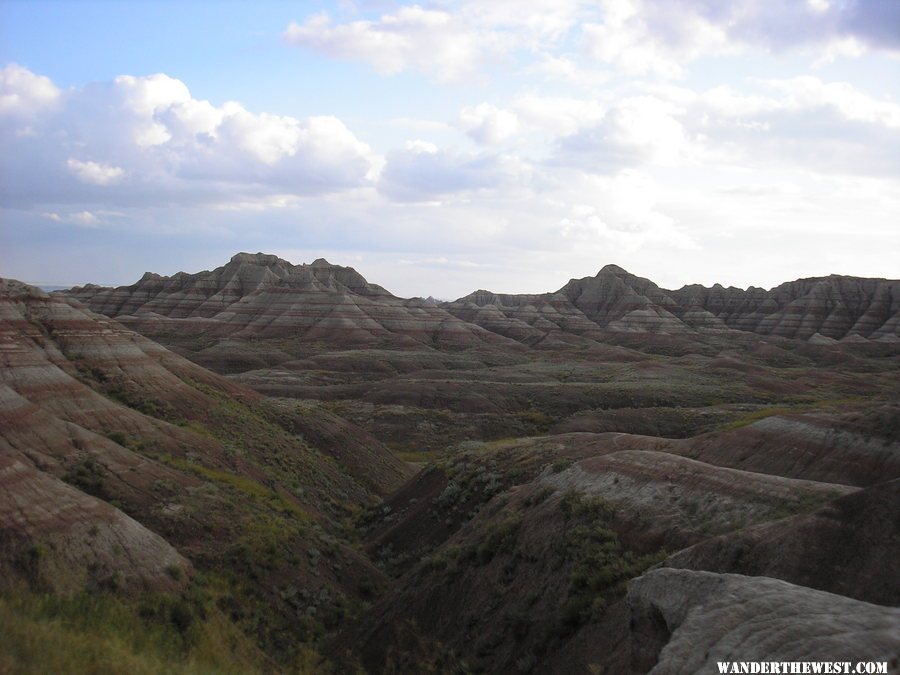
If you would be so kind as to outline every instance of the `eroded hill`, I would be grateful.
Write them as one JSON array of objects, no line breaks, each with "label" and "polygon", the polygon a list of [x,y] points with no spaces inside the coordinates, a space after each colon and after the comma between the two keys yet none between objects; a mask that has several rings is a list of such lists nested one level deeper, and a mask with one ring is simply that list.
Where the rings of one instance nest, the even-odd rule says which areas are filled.
[{"label": "eroded hill", "polygon": [[271,406],[257,394],[213,374],[114,322],[15,281],[0,281],[0,477],[4,488],[0,494],[0,585],[9,590],[26,583],[34,588],[74,594],[110,589],[138,595],[151,590],[172,593],[202,589],[205,604],[181,608],[191,616],[214,611],[249,634],[260,647],[285,663],[356,607],[383,577],[345,536],[344,521],[403,482],[410,470],[365,432],[331,416]]},{"label": "eroded hill", "polygon": [[[24,587],[92,598],[169,598],[148,615],[181,633],[166,601],[193,617],[185,643],[169,662],[191,657],[221,629],[234,647],[239,670],[404,672],[705,672],[717,658],[892,659],[899,651],[900,549],[900,398],[897,281],[830,277],[792,282],[770,290],[688,287],[670,292],[612,265],[547,295],[498,295],[482,290],[450,303],[398,298],[353,271],[321,260],[301,266],[265,254],[239,254],[217,270],[164,277],[148,274],[135,285],[113,289],[87,286],[51,296],[10,281],[3,289],[0,474],[7,491],[0,559],[13,600]],[[47,628],[27,592],[13,609],[13,623]],[[717,595],[744,599],[737,610],[718,602]],[[758,626],[762,614],[774,616],[772,626]],[[37,508],[46,494],[57,507]],[[774,639],[790,626],[790,642]]]}]

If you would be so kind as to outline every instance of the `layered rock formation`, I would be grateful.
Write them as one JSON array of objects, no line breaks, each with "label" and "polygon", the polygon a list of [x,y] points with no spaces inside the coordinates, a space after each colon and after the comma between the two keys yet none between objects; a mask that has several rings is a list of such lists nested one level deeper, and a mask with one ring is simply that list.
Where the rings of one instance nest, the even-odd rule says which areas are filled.
[{"label": "layered rock formation", "polygon": [[599,331],[681,333],[699,330],[709,332],[734,330],[797,339],[839,339],[851,335],[874,339],[897,337],[900,324],[900,281],[833,276],[800,280],[783,284],[770,290],[752,287],[746,290],[718,285],[708,288],[698,285],[687,286],[675,291],[664,290],[649,280],[633,275],[614,265],[606,265],[596,276],[572,280],[556,292],[539,295],[498,295],[482,290],[444,305],[452,314],[504,335],[530,343],[556,339],[559,332],[595,338]]},{"label": "layered rock formation", "polygon": [[388,345],[393,347],[438,346],[452,347],[503,343],[503,339],[477,326],[463,322],[423,299],[403,300],[368,282],[352,268],[333,265],[321,258],[308,265],[294,265],[273,255],[239,253],[229,263],[212,271],[163,277],[148,273],[132,286],[109,289],[89,285],[72,289],[67,294],[85,303],[94,311],[118,318],[148,335],[176,333],[182,338],[201,336],[208,344],[226,337],[230,340],[290,340],[297,343],[354,346]]},{"label": "layered rock formation", "polygon": [[21,576],[43,589],[64,593],[107,585],[122,590],[147,590],[172,591],[184,586],[192,566],[168,542],[119,510],[11,456],[0,454],[0,589]]},{"label": "layered rock formation", "polygon": [[688,673],[718,673],[717,662],[746,661],[820,661],[856,663],[862,661],[888,662],[896,659],[900,633],[900,609],[882,607],[764,577],[750,577],[681,570],[662,569],[649,572],[630,583],[627,600],[634,634],[633,668],[637,671],[660,675]]},{"label": "layered rock formation", "polygon": [[[375,440],[345,420],[313,410],[274,407],[257,394],[208,371],[74,301],[13,281],[0,281],[0,587],[21,586],[71,593],[100,589],[120,591],[178,591],[189,582],[193,568],[210,575],[234,575],[228,601],[241,608],[234,620],[250,622],[248,629],[270,654],[287,654],[325,619],[308,619],[308,606],[318,607],[321,616],[333,616],[359,594],[360,579],[376,585],[383,575],[342,536],[345,517],[354,510],[374,502],[403,482],[411,470]],[[282,639],[289,629],[294,639]]]},{"label": "layered rock formation", "polygon": [[[195,360],[221,370],[246,370],[284,362],[313,346],[413,348],[510,347],[516,343],[542,347],[586,346],[609,340],[610,335],[645,334],[680,336],[741,332],[807,340],[824,345],[840,339],[893,341],[900,338],[900,281],[834,276],[788,282],[771,290],[689,286],[670,292],[615,265],[606,265],[596,276],[571,280],[557,292],[527,295],[497,294],[481,290],[452,302],[437,303],[430,299],[399,299],[353,270],[319,259],[310,264],[294,265],[274,255],[239,253],[228,264],[211,271],[165,277],[150,273],[131,286],[104,288],[92,285],[74,288],[65,293],[87,304],[92,310],[114,317],[168,345],[187,349]],[[244,343],[252,340],[260,343],[248,354]]]},{"label": "layered rock formation", "polygon": [[840,498],[811,513],[757,525],[705,541],[674,554],[667,562],[667,566],[779,578],[793,583],[850,597],[872,603],[894,606],[900,605],[900,576],[889,572],[900,558],[900,538],[887,534],[900,531],[900,479],[894,479]]}]

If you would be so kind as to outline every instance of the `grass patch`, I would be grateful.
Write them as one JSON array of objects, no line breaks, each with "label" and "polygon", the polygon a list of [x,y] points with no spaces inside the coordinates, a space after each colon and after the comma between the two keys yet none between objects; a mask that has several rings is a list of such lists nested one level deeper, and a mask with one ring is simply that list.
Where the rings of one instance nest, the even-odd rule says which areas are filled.
[{"label": "grass patch", "polygon": [[393,454],[402,461],[414,463],[427,463],[433,459],[437,454],[437,452],[430,450],[424,450],[420,451],[395,451]]},{"label": "grass patch", "polygon": [[268,502],[275,510],[285,513],[289,513],[303,522],[312,523],[312,517],[302,507],[278,492],[270,489],[249,477],[242,475],[193,463],[182,459],[166,457],[165,460],[170,466],[193,473],[209,481],[226,485],[240,492],[257,500]]},{"label": "grass patch", "polygon": [[134,601],[127,601],[109,594],[81,595],[65,598],[17,590],[0,596],[0,671],[25,675],[49,673],[62,674],[88,673],[99,675],[126,673],[138,675],[164,673],[246,673],[265,672],[265,657],[219,613],[182,597],[150,594]]},{"label": "grass patch", "polygon": [[728,431],[744,427],[772,416],[793,414],[818,410],[838,406],[845,406],[864,400],[860,397],[821,399],[789,405],[767,407],[749,412],[721,426],[719,430]]}]

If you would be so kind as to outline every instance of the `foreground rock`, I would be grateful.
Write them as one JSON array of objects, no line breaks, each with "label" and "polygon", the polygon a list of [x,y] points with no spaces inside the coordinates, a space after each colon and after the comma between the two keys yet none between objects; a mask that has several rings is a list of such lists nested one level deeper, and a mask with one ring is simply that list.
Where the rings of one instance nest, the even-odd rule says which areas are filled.
[{"label": "foreground rock", "polygon": [[633,666],[636,671],[662,675],[690,673],[717,673],[717,661],[829,661],[834,662],[893,661],[894,670],[900,647],[900,609],[882,607],[764,577],[750,577],[683,570],[659,569],[647,573],[630,583],[627,599],[631,617]]},{"label": "foreground rock", "polygon": [[779,578],[794,583],[882,605],[900,605],[900,538],[891,534],[900,531],[900,480],[895,479],[834,500],[814,512],[745,528],[733,533],[710,539],[674,554],[667,562],[667,566]]}]

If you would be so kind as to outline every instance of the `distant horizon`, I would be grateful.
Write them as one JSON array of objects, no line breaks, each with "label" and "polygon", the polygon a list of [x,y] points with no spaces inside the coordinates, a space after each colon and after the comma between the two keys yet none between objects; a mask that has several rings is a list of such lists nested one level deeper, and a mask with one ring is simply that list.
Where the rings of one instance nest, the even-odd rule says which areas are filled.
[{"label": "distant horizon", "polygon": [[[813,278],[844,277],[880,280],[895,280],[890,277],[876,277],[833,273],[785,279],[771,286],[762,286],[751,284],[743,287],[717,282],[710,283],[688,282],[675,287],[670,287],[656,282],[652,277],[637,273],[616,263],[606,263],[600,266],[595,273],[576,277],[570,277],[555,288],[538,291],[515,291],[499,290],[480,286],[460,295],[451,297],[443,297],[428,293],[401,294],[395,292],[388,286],[358,268],[358,264],[345,264],[332,260],[325,256],[316,256],[308,260],[296,261],[277,254],[264,251],[238,251],[232,255],[245,254],[274,255],[294,265],[308,265],[321,258],[332,265],[352,268],[358,272],[369,282],[383,287],[394,295],[401,298],[431,298],[439,302],[450,302],[478,291],[485,291],[506,294],[533,294],[552,293],[557,291],[570,281],[596,276],[604,268],[611,265],[619,267],[629,274],[650,280],[664,290],[677,290],[686,286],[699,285],[709,288],[719,285],[725,288],[735,288],[744,291],[754,288],[760,288],[769,291],[783,284]],[[90,280],[72,283],[60,283],[38,282],[21,279],[22,282],[39,288],[47,292],[65,290],[90,284],[111,288],[131,286],[139,282],[143,275],[149,273],[158,274],[162,277],[169,278],[182,272],[191,275],[212,271],[227,264],[228,260],[215,267],[200,269],[194,271],[182,269],[169,273],[162,273],[152,270],[145,270],[133,281],[121,283],[105,283]]]},{"label": "distant horizon", "polygon": [[291,260],[322,255],[365,270],[395,294],[458,297],[480,286],[503,292],[537,292],[592,273],[610,260],[669,289],[692,283],[769,288],[792,279],[838,274],[874,278],[900,278],[900,3],[875,0],[711,3],[698,0],[538,0],[525,7],[518,2],[318,0],[306,2],[155,3],[82,0],[78,2],[0,2],[0,275],[58,285],[97,279],[114,286],[132,283],[133,270],[211,269],[231,250],[271,250]]}]

